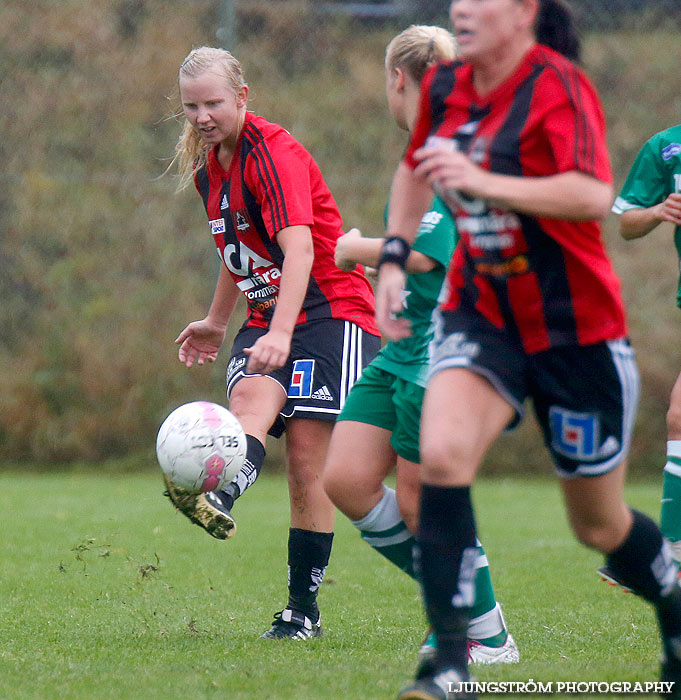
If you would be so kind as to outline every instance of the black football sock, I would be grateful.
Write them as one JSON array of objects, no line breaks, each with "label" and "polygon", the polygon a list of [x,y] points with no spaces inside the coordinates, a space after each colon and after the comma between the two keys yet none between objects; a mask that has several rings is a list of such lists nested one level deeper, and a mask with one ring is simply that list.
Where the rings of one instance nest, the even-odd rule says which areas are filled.
[{"label": "black football sock", "polygon": [[225,488],[220,491],[220,497],[225,507],[231,511],[235,500],[241,496],[256,480],[261,470],[266,453],[263,445],[256,437],[246,434],[247,447],[246,454],[243,466],[237,475]]},{"label": "black football sock", "polygon": [[420,563],[422,585],[427,614],[437,637],[437,668],[442,669],[452,667],[465,670],[467,666],[467,632],[471,609],[475,600],[475,581],[477,552],[474,514],[469,487],[442,487],[423,484],[421,496],[421,509],[417,547],[417,559]]},{"label": "black football sock", "polygon": [[630,588],[637,594],[654,604],[658,603],[661,598],[670,593],[676,582],[676,573],[669,547],[664,541],[660,530],[653,520],[639,511],[631,509],[633,520],[629,534],[619,548],[607,555],[606,559],[607,565],[616,576],[617,581]]},{"label": "black football sock", "polygon": [[672,559],[669,545],[663,538],[660,530],[653,520],[632,508],[633,522],[632,527],[623,544],[616,550],[607,556],[607,565],[614,573],[617,580],[651,603],[655,606],[661,632],[664,640],[681,637],[681,590],[678,584],[676,567]]},{"label": "black football sock", "polygon": [[333,532],[327,533],[295,528],[290,528],[288,546],[289,594],[288,607],[302,612],[315,622],[319,619],[319,613],[316,600],[319,588],[323,581],[324,574],[329,561],[332,546]]}]

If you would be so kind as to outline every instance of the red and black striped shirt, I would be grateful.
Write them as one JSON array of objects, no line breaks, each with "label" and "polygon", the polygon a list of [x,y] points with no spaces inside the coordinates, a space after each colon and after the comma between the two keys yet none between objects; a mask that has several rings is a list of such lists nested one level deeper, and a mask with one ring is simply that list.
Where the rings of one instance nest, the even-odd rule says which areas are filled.
[{"label": "red and black striped shirt", "polygon": [[[456,217],[460,240],[449,268],[446,297],[442,309],[478,312],[496,326],[517,334],[528,354],[561,345],[585,345],[625,336],[627,329],[619,282],[603,245],[600,223],[569,221],[530,216],[493,207],[484,201],[462,198]],[[413,152],[432,134],[454,139],[459,149],[488,171],[511,176],[544,177],[575,170],[609,183],[613,180],[606,143],[603,110],[595,90],[581,70],[565,58],[543,45],[533,46],[513,75],[484,99],[474,91],[472,65],[459,63],[440,64],[431,69],[422,82],[420,116],[404,161],[414,168]]]},{"label": "red and black striped shirt", "polygon": [[218,254],[249,303],[247,325],[266,328],[271,320],[278,297],[284,254],[277,242],[277,233],[288,226],[307,225],[313,234],[314,258],[308,287],[297,324],[320,319],[336,318],[353,322],[371,334],[379,335],[375,324],[373,290],[361,271],[343,272],[334,263],[335,244],[342,231],[342,221],[336,204],[313,157],[285,129],[248,112],[229,169],[222,169],[213,150],[209,152],[206,165],[196,173],[195,182],[204,203]]}]

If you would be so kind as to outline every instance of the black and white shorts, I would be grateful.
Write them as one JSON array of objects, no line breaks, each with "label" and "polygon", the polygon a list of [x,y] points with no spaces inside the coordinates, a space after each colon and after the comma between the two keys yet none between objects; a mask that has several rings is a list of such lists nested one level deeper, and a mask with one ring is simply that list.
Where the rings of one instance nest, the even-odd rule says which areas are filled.
[{"label": "black and white shorts", "polygon": [[[287,400],[269,434],[279,438],[285,429],[284,419],[291,417],[334,421],[342,409],[351,387],[361,374],[363,369],[373,358],[381,347],[380,337],[369,334],[352,322],[336,319],[321,319],[299,325],[294,330],[289,358],[284,366],[267,375],[279,383],[286,393]],[[247,356],[243,350],[252,346],[268,329],[245,327],[240,330],[234,341],[226,374],[226,387],[228,400],[235,384],[243,377],[259,375],[246,374]]]},{"label": "black and white shorts", "polygon": [[530,356],[524,352],[521,343],[504,330],[494,327],[483,318],[470,315],[438,311],[435,316],[436,333],[430,349],[430,378],[442,370],[453,368],[465,368],[487,378],[497,391],[517,412],[509,428],[515,427],[524,414],[523,402],[530,397],[547,446],[550,452],[559,475],[565,478],[580,476],[598,476],[611,470],[627,456],[630,447],[640,391],[640,379],[634,352],[626,338],[582,346],[574,345],[556,347]]}]

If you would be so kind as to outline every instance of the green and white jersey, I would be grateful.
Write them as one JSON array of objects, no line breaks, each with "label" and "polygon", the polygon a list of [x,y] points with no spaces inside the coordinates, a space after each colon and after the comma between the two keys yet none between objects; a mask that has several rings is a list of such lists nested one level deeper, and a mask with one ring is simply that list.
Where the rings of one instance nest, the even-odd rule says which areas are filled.
[{"label": "green and white jersey", "polygon": [[[681,124],[658,133],[646,142],[637,155],[621,192],[611,210],[618,214],[637,208],[649,208],[664,201],[670,193],[681,193]],[[681,262],[681,227],[675,227],[675,245]],[[680,275],[677,294],[677,305],[681,307],[681,275]]]},{"label": "green and white jersey", "polygon": [[430,272],[409,274],[405,286],[403,303],[404,309],[401,315],[411,322],[412,336],[398,341],[392,341],[386,344],[371,363],[375,367],[391,373],[403,379],[425,387],[429,360],[428,346],[432,337],[431,319],[445,277],[447,266],[454,250],[458,238],[454,220],[448,208],[439,198],[435,197],[429,210],[423,217],[412,248],[436,261],[436,266]]}]

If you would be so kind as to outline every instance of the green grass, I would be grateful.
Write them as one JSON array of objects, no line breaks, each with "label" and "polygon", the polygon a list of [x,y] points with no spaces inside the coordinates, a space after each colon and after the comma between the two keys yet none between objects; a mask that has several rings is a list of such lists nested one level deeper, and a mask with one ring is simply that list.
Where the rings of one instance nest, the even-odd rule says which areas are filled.
[{"label": "green grass", "polygon": [[[326,634],[310,643],[275,643],[257,639],[285,601],[287,517],[286,485],[280,476],[264,477],[236,509],[239,531],[232,542],[217,542],[173,512],[161,495],[160,477],[150,474],[117,476],[68,473],[36,476],[26,473],[0,474],[0,699],[157,699],[317,699],[388,700],[411,676],[424,624],[417,587],[363,544],[345,518],[339,517],[333,557],[320,596]],[[652,612],[638,600],[600,583],[595,573],[601,557],[576,545],[567,528],[556,483],[546,480],[492,480],[480,482],[475,493],[481,538],[489,555],[497,594],[521,651],[522,663],[511,667],[480,668],[475,672],[480,680],[538,680],[649,681],[657,679],[657,643]],[[634,485],[627,490],[630,503],[656,516],[659,483]]]}]

